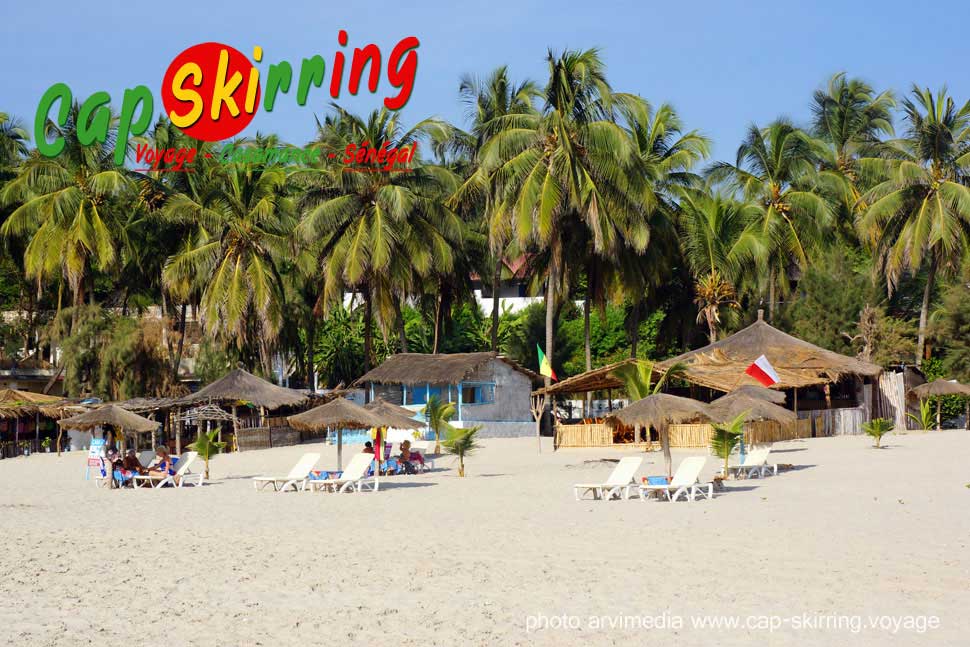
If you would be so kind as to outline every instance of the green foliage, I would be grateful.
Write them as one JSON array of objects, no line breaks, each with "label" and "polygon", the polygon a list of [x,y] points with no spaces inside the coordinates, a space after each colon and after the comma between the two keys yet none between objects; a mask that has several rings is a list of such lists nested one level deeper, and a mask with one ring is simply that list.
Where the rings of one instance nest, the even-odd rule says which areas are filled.
[{"label": "green foliage", "polygon": [[65,359],[64,383],[65,391],[73,396],[98,395],[113,400],[121,400],[143,395],[163,396],[169,393],[172,387],[171,374],[161,353],[160,326],[154,322],[119,316],[96,306],[85,305],[78,308],[62,312],[60,321],[51,322],[51,330],[65,326],[65,320],[76,314],[75,331],[59,340]]},{"label": "green foliage", "polygon": [[195,364],[195,375],[202,385],[206,385],[220,378],[233,368],[233,362],[231,354],[220,345],[212,340],[201,340]]},{"label": "green foliage", "polygon": [[934,407],[929,399],[919,401],[919,416],[907,412],[907,416],[919,425],[919,429],[926,430],[933,428],[935,425],[935,418]]},{"label": "green foliage", "polygon": [[[941,405],[941,422],[942,426],[948,426],[949,421],[965,413],[966,398],[958,395],[935,397],[931,399],[934,413],[932,426],[924,429],[936,428],[935,415],[937,400]],[[946,360],[936,357],[932,357],[924,360],[922,368],[928,382],[938,379],[950,379],[956,376],[950,373]],[[965,343],[965,339],[954,340],[957,344]]]},{"label": "green foliage", "polygon": [[713,424],[713,432],[711,438],[711,450],[713,455],[723,459],[724,463],[723,470],[723,475],[726,477],[728,473],[728,466],[729,458],[733,450],[740,443],[744,433],[744,419],[747,414],[743,413],[729,423],[717,423]]},{"label": "green foliage", "polygon": [[894,425],[892,421],[884,418],[875,418],[869,422],[862,424],[863,431],[874,439],[874,446],[878,449],[881,445],[881,440],[884,435],[890,432],[894,429]]},{"label": "green foliage", "polygon": [[[943,294],[941,306],[934,327],[934,336],[943,348],[940,375],[957,379],[964,383],[970,383],[970,276],[966,279],[954,282]],[[934,371],[935,366],[931,364],[924,364],[924,370]]]},{"label": "green foliage", "polygon": [[456,413],[456,404],[442,401],[440,397],[436,395],[431,395],[422,411],[425,416],[429,426],[435,434],[436,445],[434,453],[440,453],[440,441],[441,433],[450,429],[449,422]]},{"label": "green foliage", "polygon": [[458,473],[459,477],[465,477],[465,467],[464,460],[466,456],[469,456],[482,447],[477,440],[477,434],[481,430],[482,426],[475,426],[465,429],[454,428],[449,425],[445,440],[442,445],[447,453],[456,456],[459,462],[459,468]]},{"label": "green foliage", "polygon": [[207,432],[200,427],[198,431],[197,439],[192,443],[188,445],[188,449],[196,452],[203,460],[205,464],[205,479],[209,480],[209,462],[211,457],[219,453],[228,443],[215,440],[219,433],[219,429],[213,429]]}]

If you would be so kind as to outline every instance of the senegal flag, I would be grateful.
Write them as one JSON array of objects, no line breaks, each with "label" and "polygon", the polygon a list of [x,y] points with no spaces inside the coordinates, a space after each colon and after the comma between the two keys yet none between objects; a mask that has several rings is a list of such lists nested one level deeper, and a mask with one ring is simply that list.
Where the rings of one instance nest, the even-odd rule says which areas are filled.
[{"label": "senegal flag", "polygon": [[539,371],[541,375],[549,377],[554,381],[558,379],[552,367],[550,360],[545,355],[539,345],[537,344]]}]

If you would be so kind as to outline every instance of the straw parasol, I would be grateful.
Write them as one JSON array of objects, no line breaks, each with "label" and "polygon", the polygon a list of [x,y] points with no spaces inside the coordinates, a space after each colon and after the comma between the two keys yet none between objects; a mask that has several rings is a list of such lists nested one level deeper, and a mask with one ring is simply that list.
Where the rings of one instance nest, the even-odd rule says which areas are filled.
[{"label": "straw parasol", "polygon": [[719,422],[731,421],[741,414],[745,414],[744,422],[752,422],[765,420],[788,424],[798,421],[797,415],[792,411],[761,398],[745,394],[729,394],[713,401],[708,407],[713,419]]},{"label": "straw parasol", "polygon": [[389,424],[390,427],[406,429],[413,429],[422,427],[427,425],[413,419],[414,412],[403,407],[387,402],[382,399],[377,399],[365,405],[364,408],[383,417],[396,420],[395,424]]},{"label": "straw parasol", "polygon": [[669,441],[668,424],[684,424],[713,421],[708,405],[696,400],[662,393],[652,395],[635,402],[606,418],[606,423],[612,427],[622,425],[639,427],[656,428],[660,437],[668,477],[672,476],[672,461]]},{"label": "straw parasol", "polygon": [[[966,397],[970,396],[970,386],[964,385],[954,380],[951,381],[940,378],[931,382],[920,385],[910,390],[910,393],[923,400],[932,397],[937,397],[937,431],[941,431],[941,400],[942,396],[956,395]],[[965,426],[970,427],[970,401],[968,399]]]},{"label": "straw parasol", "polygon": [[160,423],[141,416],[113,404],[110,404],[76,416],[59,420],[57,423],[60,427],[58,442],[60,444],[60,436],[64,429],[73,429],[85,431],[89,431],[101,426],[111,426],[115,428],[140,433],[152,432],[158,427]]},{"label": "straw parasol", "polygon": [[[371,411],[345,398],[338,398],[325,404],[300,414],[288,417],[289,422],[294,428],[318,431],[336,429],[338,441],[338,469],[342,469],[342,430],[347,429],[364,429],[389,427],[420,428],[420,423],[396,414],[390,416]],[[375,446],[375,456],[380,443],[380,434],[378,434],[378,442]]]}]

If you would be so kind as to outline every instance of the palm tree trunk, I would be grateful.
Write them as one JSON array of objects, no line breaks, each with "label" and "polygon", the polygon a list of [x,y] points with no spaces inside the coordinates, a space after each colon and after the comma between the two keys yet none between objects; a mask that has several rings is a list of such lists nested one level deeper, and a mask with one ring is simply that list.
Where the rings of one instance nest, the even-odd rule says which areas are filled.
[{"label": "palm tree trunk", "polygon": [[931,261],[928,272],[921,305],[915,363],[918,368],[921,367],[924,358],[928,312],[933,285],[935,281],[936,265],[936,261],[934,257]]},{"label": "palm tree trunk", "polygon": [[408,344],[406,334],[405,324],[402,309],[399,301],[395,300],[394,305],[395,314],[397,319],[400,349],[402,353],[408,353]]},{"label": "palm tree trunk", "polygon": [[371,293],[369,285],[364,284],[363,293],[365,306],[364,321],[364,373],[368,372],[371,368],[372,364],[372,308]]},{"label": "palm tree trunk", "polygon": [[772,323],[773,319],[776,297],[775,280],[775,275],[773,269],[769,274],[769,292],[768,315],[768,321]]},{"label": "palm tree trunk", "polygon": [[307,332],[306,363],[306,388],[312,389],[314,382],[313,376],[315,372],[314,359],[314,353],[316,321],[315,315],[311,312],[307,327]]},{"label": "palm tree trunk", "polygon": [[[587,287],[584,303],[584,340],[585,362],[585,370],[589,372],[592,368],[591,351],[590,313],[591,305],[591,298],[589,286]],[[584,411],[584,417],[589,417],[591,412],[592,392],[587,391],[585,398]],[[587,272],[587,280],[589,280],[589,272]]]},{"label": "palm tree trunk", "polygon": [[184,342],[186,326],[187,310],[187,304],[183,303],[181,307],[181,314],[179,324],[179,338],[175,355],[173,359],[172,368],[172,374],[174,382],[178,384],[178,373],[184,349]]},{"label": "palm tree trunk", "polygon": [[498,339],[500,315],[499,311],[500,303],[499,292],[501,280],[502,259],[500,257],[495,260],[495,266],[492,279],[492,296],[493,304],[491,316],[492,323],[491,328],[491,341],[490,343],[492,352],[498,352]]},{"label": "palm tree trunk", "polygon": [[[554,343],[555,303],[554,270],[550,266],[547,282],[545,302],[546,311],[545,324],[545,343],[546,341],[545,353],[551,365],[554,357]],[[547,388],[552,385],[550,376],[545,376],[543,385]]]},{"label": "palm tree trunk", "polygon": [[640,313],[641,302],[638,299],[633,305],[631,315],[632,318],[630,330],[630,336],[631,348],[630,357],[636,359],[638,352]]}]

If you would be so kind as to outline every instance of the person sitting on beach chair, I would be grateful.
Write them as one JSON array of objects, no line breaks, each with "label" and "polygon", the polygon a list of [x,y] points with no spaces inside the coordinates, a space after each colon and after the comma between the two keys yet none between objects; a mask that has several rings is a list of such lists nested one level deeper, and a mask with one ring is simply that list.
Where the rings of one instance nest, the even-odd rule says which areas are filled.
[{"label": "person sitting on beach chair", "polygon": [[159,446],[156,450],[156,458],[155,465],[147,470],[147,474],[151,476],[169,476],[175,474],[174,466],[175,462],[169,454],[168,450],[163,446]]},{"label": "person sitting on beach chair", "polygon": [[145,466],[142,465],[133,449],[128,449],[122,463],[122,468],[134,474],[144,474],[146,470]]},{"label": "person sitting on beach chair", "polygon": [[408,440],[404,440],[399,447],[401,452],[398,461],[401,468],[405,474],[416,474],[416,469],[414,465],[420,455],[411,451],[411,442]]}]

